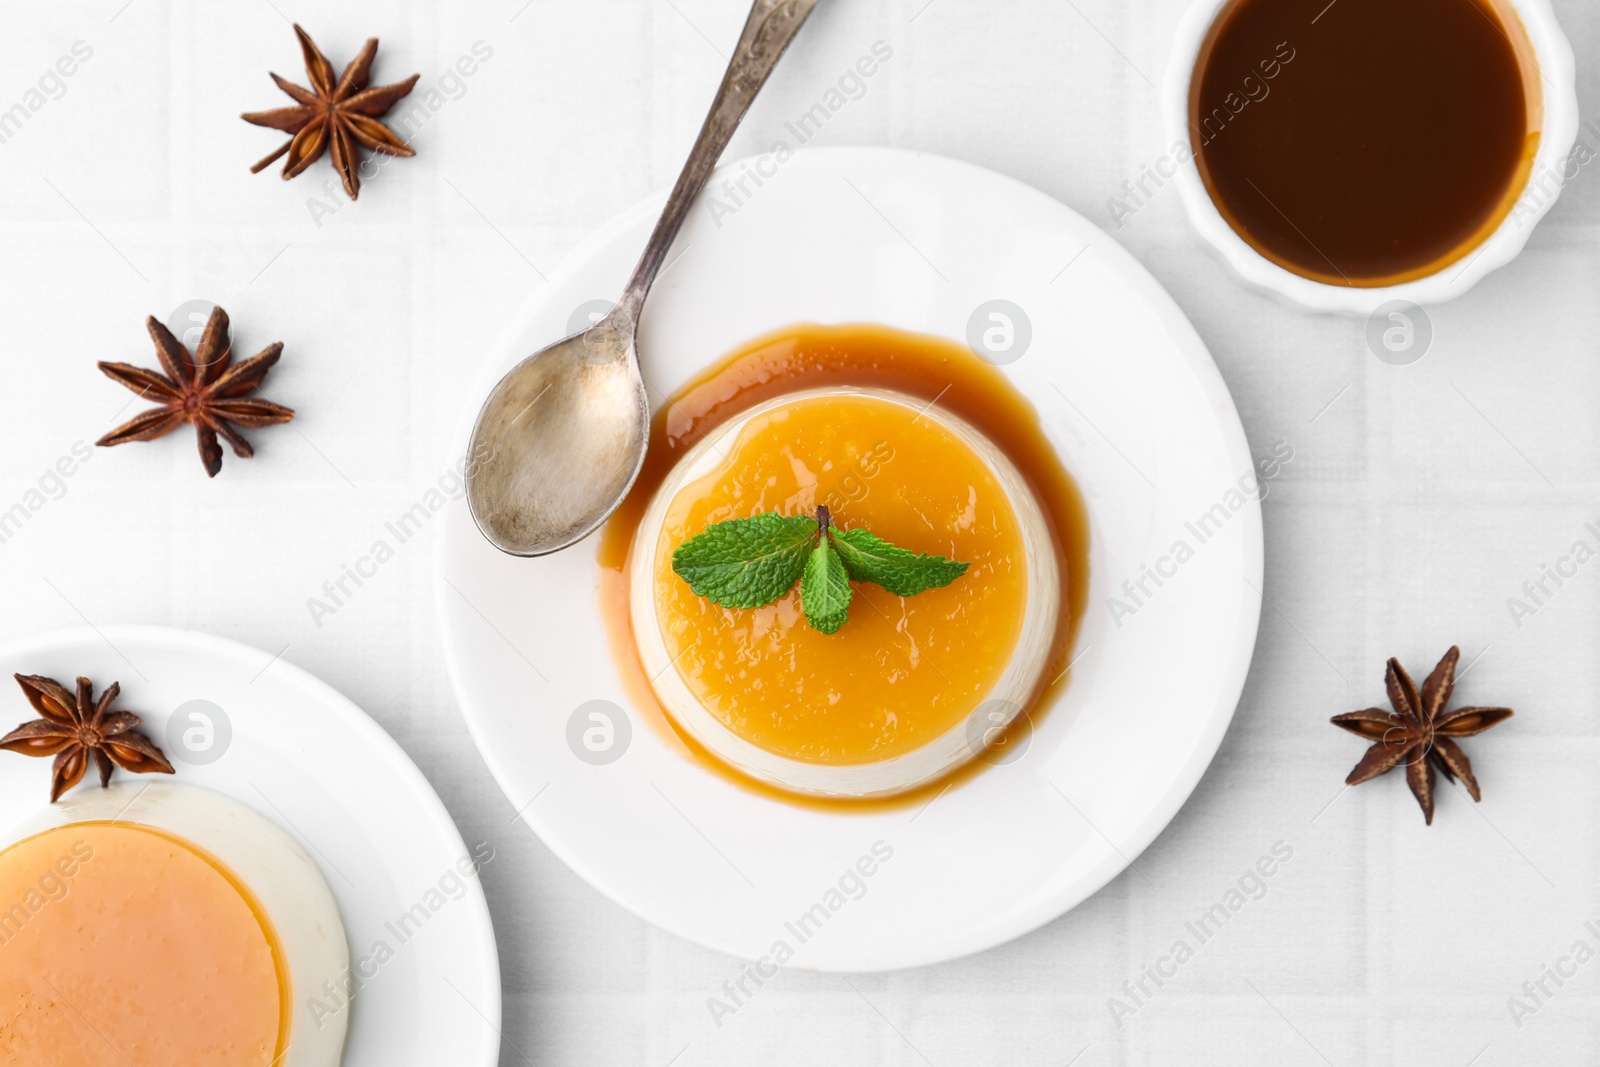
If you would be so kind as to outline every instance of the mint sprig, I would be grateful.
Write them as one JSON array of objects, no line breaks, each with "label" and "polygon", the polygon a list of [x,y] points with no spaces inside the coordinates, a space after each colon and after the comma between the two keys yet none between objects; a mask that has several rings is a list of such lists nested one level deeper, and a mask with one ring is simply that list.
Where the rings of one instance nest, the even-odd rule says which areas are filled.
[{"label": "mint sprig", "polygon": [[802,607],[810,624],[823,633],[834,634],[845,624],[852,595],[851,581],[871,582],[902,598],[947,585],[963,575],[970,564],[899,547],[861,528],[838,529],[827,506],[818,506],[816,517],[764,514],[717,523],[679,545],[673,555],[673,569],[696,594],[725,607],[745,609],[764,606],[784,597],[799,581]]}]

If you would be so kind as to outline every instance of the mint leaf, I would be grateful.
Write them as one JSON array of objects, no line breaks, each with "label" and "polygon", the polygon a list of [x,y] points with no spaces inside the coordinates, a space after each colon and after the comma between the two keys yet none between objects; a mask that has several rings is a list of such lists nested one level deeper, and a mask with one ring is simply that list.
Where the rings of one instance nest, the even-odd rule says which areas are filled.
[{"label": "mint leaf", "polygon": [[833,634],[845,623],[852,592],[845,566],[831,542],[823,537],[805,562],[801,586],[802,605],[808,620],[813,627],[826,634]]},{"label": "mint leaf", "polygon": [[673,569],[690,587],[694,593],[720,605],[732,608],[756,608],[783,598],[801,576],[818,538],[819,526],[815,519],[804,516],[786,517],[770,512],[752,517],[730,520],[709,526],[704,532],[682,543],[673,553]]},{"label": "mint leaf", "polygon": [[946,586],[964,574],[969,567],[969,563],[952,561],[940,556],[918,554],[877,537],[864,528],[842,529],[832,529],[832,540],[850,578],[864,582],[871,582],[898,596],[911,596],[927,590]]}]

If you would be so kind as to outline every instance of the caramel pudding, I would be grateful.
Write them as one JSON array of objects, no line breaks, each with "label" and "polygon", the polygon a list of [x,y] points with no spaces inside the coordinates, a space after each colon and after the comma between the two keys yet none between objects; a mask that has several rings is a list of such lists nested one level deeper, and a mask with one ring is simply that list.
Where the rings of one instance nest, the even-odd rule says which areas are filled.
[{"label": "caramel pudding", "polygon": [[[644,665],[667,712],[712,752],[747,773],[792,790],[842,796],[870,796],[910,789],[971,759],[1023,708],[1045,667],[1059,609],[1059,574],[1043,515],[1014,465],[967,423],[902,393],[844,387],[777,397],[725,425],[690,451],[662,489],[639,527],[638,558],[652,562],[634,571],[633,620]],[[713,523],[768,512],[808,516],[825,504],[840,527],[860,526],[898,545],[971,563],[962,579],[909,598],[858,582],[848,622],[837,634],[823,633],[806,623],[797,588],[776,602],[753,610],[726,609],[698,596],[672,570],[673,549]]]},{"label": "caramel pudding", "polygon": [[[600,607],[614,656],[641,720],[681,745],[687,755],[749,790],[818,807],[915,804],[977,771],[1024,730],[1031,728],[1069,681],[1072,646],[1087,601],[1088,525],[1080,494],[1029,404],[1001,370],[972,354],[963,344],[875,325],[793,326],[749,342],[686,383],[655,410],[650,447],[638,483],[606,527],[598,548]],[[1029,502],[1043,526],[1042,543],[1035,556],[1055,561],[1054,601],[1058,606],[1037,658],[1042,667],[1018,712],[996,696],[956,714],[948,699],[935,716],[917,716],[916,738],[933,738],[919,748],[903,720],[889,732],[881,716],[861,712],[859,722],[844,723],[841,703],[825,709],[822,719],[837,750],[858,763],[814,763],[793,756],[817,755],[801,724],[767,720],[751,736],[772,748],[743,738],[705,709],[677,668],[647,670],[645,655],[660,656],[667,635],[656,621],[662,527],[668,506],[688,483],[706,477],[729,454],[739,429],[752,413],[815,391],[869,393],[898,407],[894,434],[827,436],[825,420],[818,420],[815,437],[858,453],[854,472],[834,467],[834,498],[819,501],[838,511],[839,525],[860,527],[918,552],[949,555],[976,563],[947,534],[935,535],[939,515],[952,511],[966,496],[945,501],[940,509],[916,496],[942,476],[934,471],[927,483],[906,477],[902,451],[891,460],[882,446],[899,447],[898,433],[930,414],[941,433],[970,435],[962,441],[995,483],[1006,488],[1009,479],[1022,505],[1009,500],[1017,536],[1041,542],[1040,529],[1023,513]],[[939,597],[947,607],[972,594],[960,588],[969,578],[902,600],[872,585],[854,585],[855,599],[844,627],[832,635],[806,632],[804,621],[779,617],[794,602],[770,604],[770,625],[806,642],[891,634],[873,605],[895,619],[902,609],[929,623]],[[878,647],[885,660],[919,685],[941,670],[954,671],[976,689],[986,674],[962,661],[965,641],[950,639],[955,654],[934,651],[911,665],[909,642]],[[900,774],[898,783],[866,782],[861,776],[926,759],[942,737],[951,756],[950,770]],[[1031,640],[999,611],[996,644],[1012,638],[1013,661],[1024,640]],[[736,615],[729,641],[749,641],[762,609]],[[786,784],[773,768],[842,779],[822,786]],[[739,511],[777,508],[776,487]],[[947,725],[952,719],[974,727],[957,749]],[[1024,610],[1042,606],[1051,594],[1031,586]],[[781,676],[781,658],[762,661],[767,677]],[[743,765],[727,748],[767,764],[766,770]],[[903,512],[888,505],[902,487],[909,505]],[[968,640],[976,639],[977,622],[967,600]],[[678,716],[698,716],[703,730],[697,735]],[[774,476],[786,473],[797,489],[800,474],[773,464]],[[690,473],[688,457],[697,449],[703,468]],[[872,685],[889,690],[888,674],[878,671]],[[912,512],[918,505],[928,514],[920,529]],[[930,627],[935,640],[946,640],[943,625]],[[863,522],[861,507],[883,508]],[[733,663],[713,663],[729,677]],[[694,681],[708,693],[715,682]],[[675,688],[676,712],[666,691]]]},{"label": "caramel pudding", "polygon": [[337,910],[316,866],[281,830],[244,806],[209,790],[163,783],[140,783],[71,795],[0,856],[0,1062],[75,1067],[201,1067],[337,1067],[347,1026],[343,1013],[311,1022],[293,1001],[321,993],[318,983],[339,977],[348,960]]},{"label": "caramel pudding", "polygon": [[1258,253],[1291,272],[1321,283],[1355,287],[1387,286],[1434,274],[1475,250],[1509,216],[1531,173],[1543,119],[1540,77],[1525,30],[1507,0],[1231,0],[1218,15],[1200,51],[1190,89],[1189,132],[1201,179],[1223,218]]}]

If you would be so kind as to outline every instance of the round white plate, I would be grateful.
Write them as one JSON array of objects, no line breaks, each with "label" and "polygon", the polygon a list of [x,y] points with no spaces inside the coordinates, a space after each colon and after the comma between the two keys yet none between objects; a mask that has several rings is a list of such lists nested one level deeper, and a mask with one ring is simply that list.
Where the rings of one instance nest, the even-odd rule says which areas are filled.
[{"label": "round white plate", "polygon": [[[465,717],[492,772],[525,819],[567,864],[624,907],[681,936],[741,957],[829,971],[881,970],[931,963],[999,945],[1060,915],[1120,873],[1175,815],[1210,761],[1233,713],[1249,664],[1259,617],[1262,549],[1259,502],[1236,491],[1254,467],[1228,391],[1195,331],[1147,272],[1097,227],[1038,191],[966,163],[894,150],[839,148],[727,164],[689,220],[644,312],[639,343],[654,404],[741,342],[794,322],[873,322],[962,340],[988,301],[1010,301],[1011,346],[994,360],[1038,409],[1046,432],[1084,492],[1091,519],[1091,591],[1070,685],[1012,762],[990,767],[923,806],[845,813],[790,804],[746,791],[686,756],[626,695],[596,608],[595,538],[548,558],[502,556],[478,534],[464,504],[453,505],[437,532],[436,592],[450,668]],[[632,209],[583,245],[502,340],[473,395],[479,398],[514,362],[569,332],[569,323],[619,293],[665,197]],[[1172,573],[1135,601],[1119,590],[1147,564]],[[985,311],[975,321],[1002,345],[1007,331]],[[474,409],[465,415],[456,454],[463,455]],[[1132,609],[1114,618],[1107,599],[1116,594]],[[1192,548],[1180,565],[1170,555],[1181,539]]]},{"label": "round white plate", "polygon": [[[287,831],[316,859],[340,908],[358,981],[342,1067],[393,1067],[402,1063],[494,1067],[499,1062],[500,986],[497,952],[485,897],[476,878],[461,878],[456,862],[481,850],[467,847],[433,789],[396,743],[355,705],[319,680],[269,653],[200,633],[149,626],[110,626],[45,634],[0,650],[4,729],[35,716],[10,674],[44,674],[71,688],[78,674],[93,680],[97,697],[114,680],[123,686],[118,706],[144,717],[143,731],[165,751],[178,772],[172,780],[207,787],[240,800]],[[0,752],[0,818],[8,831],[46,806],[51,762]],[[188,746],[169,740],[169,721],[181,707],[176,734],[192,731]],[[93,765],[76,791],[99,789]],[[210,702],[201,712],[211,724],[191,718],[193,700]],[[116,780],[135,784],[148,778],[118,771]],[[316,995],[333,1004],[320,990],[294,990],[297,999]],[[428,915],[416,911],[404,928],[399,918],[420,903]],[[393,955],[379,964],[381,941]]]}]

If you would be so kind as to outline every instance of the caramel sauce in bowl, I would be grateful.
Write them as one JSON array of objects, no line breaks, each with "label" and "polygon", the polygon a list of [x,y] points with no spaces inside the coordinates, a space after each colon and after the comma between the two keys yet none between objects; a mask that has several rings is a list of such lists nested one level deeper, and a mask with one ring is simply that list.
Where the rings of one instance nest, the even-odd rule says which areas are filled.
[{"label": "caramel sauce in bowl", "polygon": [[[805,390],[768,400],[723,424],[688,451],[655,495],[635,534],[630,594],[632,627],[640,659],[663,709],[710,754],[745,775],[785,791],[830,798],[884,797],[911,790],[951,773],[1000,739],[1043,681],[1061,611],[1061,575],[1047,521],[1020,471],[998,447],[969,423],[924,401],[890,389],[841,386]],[[820,503],[829,505],[840,525],[858,524],[899,544],[969,560],[968,572],[949,586],[902,599],[870,585],[856,585],[849,622],[836,634],[821,634],[805,621],[795,589],[773,604],[751,610],[726,609],[697,598],[671,569],[673,548],[714,522],[773,510],[810,515]]]},{"label": "caramel sauce in bowl", "polygon": [[1435,303],[1456,297],[1517,254],[1558,193],[1579,124],[1572,53],[1547,0],[1197,0],[1180,23],[1162,92],[1168,151],[1133,191],[1140,202],[1168,178],[1177,185],[1192,223],[1242,277],[1279,296],[1313,309],[1369,315],[1388,302]]}]

